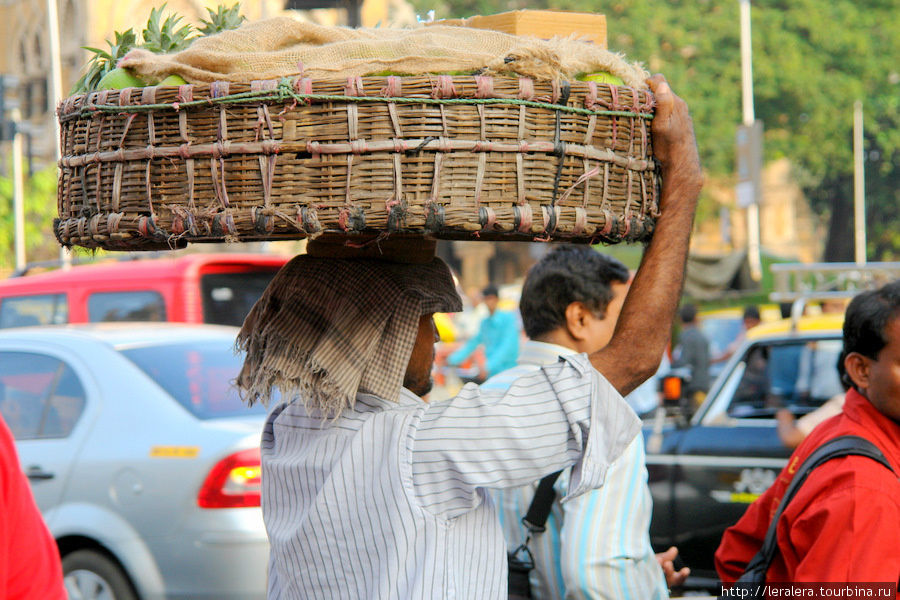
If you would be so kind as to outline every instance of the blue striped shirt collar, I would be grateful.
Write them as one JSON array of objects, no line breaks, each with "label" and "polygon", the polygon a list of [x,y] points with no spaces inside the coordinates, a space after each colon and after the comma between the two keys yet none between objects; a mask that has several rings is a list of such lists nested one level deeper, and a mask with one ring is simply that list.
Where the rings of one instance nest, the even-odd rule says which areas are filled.
[{"label": "blue striped shirt collar", "polygon": [[517,363],[521,365],[544,365],[556,362],[562,357],[570,356],[578,353],[573,349],[560,345],[532,340],[528,340],[521,348]]}]

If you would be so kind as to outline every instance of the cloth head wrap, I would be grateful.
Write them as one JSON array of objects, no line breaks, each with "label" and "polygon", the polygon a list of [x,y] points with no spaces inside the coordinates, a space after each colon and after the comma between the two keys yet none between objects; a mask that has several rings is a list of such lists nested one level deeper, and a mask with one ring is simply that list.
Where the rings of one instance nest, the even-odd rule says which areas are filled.
[{"label": "cloth head wrap", "polygon": [[279,271],[248,315],[237,338],[237,348],[246,351],[246,358],[237,382],[248,402],[269,400],[276,387],[284,398],[300,396],[307,407],[320,410],[324,416],[335,416],[354,403],[357,392],[370,393],[389,401],[397,401],[418,331],[420,316],[436,312],[459,312],[463,307],[447,265],[437,257],[425,264],[403,264],[377,260],[320,258],[300,254]]}]

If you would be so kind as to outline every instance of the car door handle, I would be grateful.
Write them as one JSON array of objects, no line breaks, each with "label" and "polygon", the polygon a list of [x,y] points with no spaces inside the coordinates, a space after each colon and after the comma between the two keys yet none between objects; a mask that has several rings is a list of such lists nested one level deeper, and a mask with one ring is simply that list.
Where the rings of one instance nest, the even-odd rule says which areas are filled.
[{"label": "car door handle", "polygon": [[27,470],[26,475],[29,480],[48,480],[54,478],[56,474],[45,471],[39,466],[32,466]]}]

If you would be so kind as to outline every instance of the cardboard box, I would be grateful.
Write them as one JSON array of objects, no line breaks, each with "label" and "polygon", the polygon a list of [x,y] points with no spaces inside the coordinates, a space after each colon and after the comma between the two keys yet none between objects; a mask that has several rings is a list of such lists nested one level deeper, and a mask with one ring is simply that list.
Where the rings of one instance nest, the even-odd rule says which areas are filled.
[{"label": "cardboard box", "polygon": [[557,36],[567,36],[576,34],[596,44],[602,48],[607,49],[606,15],[560,11],[524,9],[484,16],[475,16],[463,19],[433,21],[433,24],[441,24],[462,26],[499,31],[516,35],[530,35],[545,39]]}]

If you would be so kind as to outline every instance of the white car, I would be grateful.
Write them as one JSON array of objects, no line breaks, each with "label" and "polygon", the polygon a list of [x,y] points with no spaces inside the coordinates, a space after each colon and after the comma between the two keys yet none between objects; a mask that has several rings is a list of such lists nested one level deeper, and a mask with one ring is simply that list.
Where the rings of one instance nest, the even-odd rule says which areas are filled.
[{"label": "white car", "polygon": [[232,385],[243,359],[233,351],[237,328],[205,325],[118,323],[110,324],[9,329],[0,332],[0,412],[15,435],[18,452],[40,510],[59,546],[70,600],[90,599],[143,600],[215,598],[219,600],[264,598],[268,545],[260,509],[260,471],[259,440],[265,416],[264,406],[246,407]]}]

